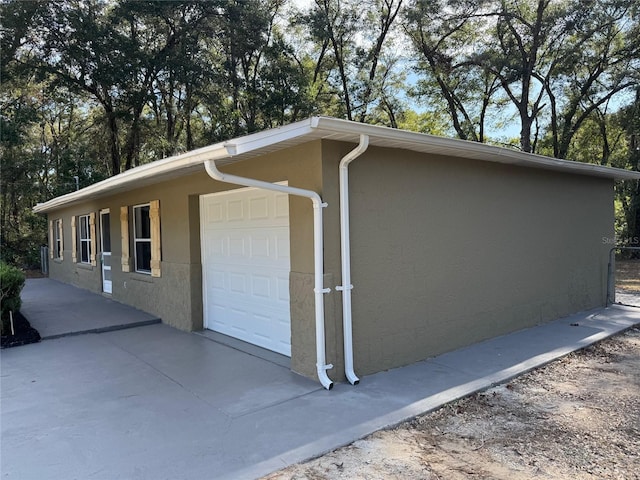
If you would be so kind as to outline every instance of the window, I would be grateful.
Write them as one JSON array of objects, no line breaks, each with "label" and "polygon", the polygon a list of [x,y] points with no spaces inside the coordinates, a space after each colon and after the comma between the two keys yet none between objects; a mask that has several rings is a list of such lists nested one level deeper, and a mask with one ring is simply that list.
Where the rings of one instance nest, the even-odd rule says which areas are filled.
[{"label": "window", "polygon": [[96,266],[96,236],[95,213],[92,213],[84,215],[71,217],[71,235],[72,243],[71,250],[73,263],[79,262],[86,265]]},{"label": "window", "polygon": [[[133,244],[133,271],[141,273],[149,274],[153,277],[161,277],[161,239],[160,216],[160,200],[153,200],[146,204],[135,206],[131,209],[124,205],[120,210],[121,233],[122,247],[121,258],[122,272],[131,272],[130,257],[130,248]],[[131,212],[133,216],[131,228],[129,222]],[[129,239],[132,232],[133,240],[132,245]]]},{"label": "window", "polygon": [[54,258],[61,260],[63,259],[63,230],[62,219],[56,219],[54,223],[54,237],[53,248]]},{"label": "window", "polygon": [[81,263],[89,264],[91,263],[92,243],[90,216],[88,215],[78,216],[79,224],[78,234],[79,246],[79,257]]},{"label": "window", "polygon": [[134,235],[134,249],[135,271],[143,273],[151,273],[151,231],[150,204],[135,206],[133,209],[134,223],[133,227]]}]

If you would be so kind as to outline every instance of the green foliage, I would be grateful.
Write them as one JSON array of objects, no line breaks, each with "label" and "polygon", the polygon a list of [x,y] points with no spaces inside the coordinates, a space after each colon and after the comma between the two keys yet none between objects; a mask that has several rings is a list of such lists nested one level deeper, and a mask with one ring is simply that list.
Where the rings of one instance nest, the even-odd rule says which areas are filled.
[{"label": "green foliage", "polygon": [[317,109],[325,114],[363,122],[378,123],[383,117],[385,124],[396,127],[395,117],[402,109],[396,100],[405,87],[396,82],[397,76],[394,72],[399,56],[395,50],[400,32],[396,24],[404,0],[318,0],[310,4],[310,8],[298,16],[293,25],[302,25],[308,41],[305,51],[313,63],[311,88]]},{"label": "green foliage", "polygon": [[[637,84],[640,65],[640,28],[636,0],[601,0],[556,2],[545,0],[526,0],[515,2],[492,0],[413,0],[405,12],[406,29],[418,59],[419,81],[414,93],[448,112],[455,131],[460,138],[483,142],[487,140],[485,132],[490,120],[503,118],[516,112],[520,130],[520,150],[537,153],[549,145],[552,156],[566,159],[574,136],[586,121],[607,105],[621,98]],[[545,133],[549,135],[547,145],[541,145]]]},{"label": "green foliage", "polygon": [[9,312],[16,312],[20,310],[21,304],[21,299],[20,295],[25,283],[25,276],[23,272],[17,268],[9,265],[0,260],[0,317],[3,323],[9,318]]},{"label": "green foliage", "polygon": [[[617,112],[613,117],[616,124],[623,129],[628,147],[626,158],[625,168],[640,172],[640,87],[636,88],[634,101]],[[640,238],[640,184],[636,182],[621,182],[616,185],[616,195],[622,205],[623,215],[621,222],[621,236],[630,239]]]},{"label": "green foliage", "polygon": [[[638,138],[628,94],[640,81],[640,24],[636,0],[504,1],[494,0],[316,0],[306,5],[290,0],[133,1],[127,0],[80,0],[42,1],[6,0],[0,3],[0,73],[3,88],[0,97],[0,155],[2,159],[0,211],[0,257],[15,265],[37,266],[40,246],[48,240],[45,219],[32,213],[32,205],[75,190],[76,177],[81,188],[133,167],[230,138],[292,122],[318,114],[501,145],[514,144],[526,151],[637,170],[638,160],[631,143]],[[632,232],[640,229],[640,192],[627,184],[615,187],[625,215],[620,227]],[[523,132],[517,139],[492,137],[488,132],[516,122]]]},{"label": "green foliage", "polygon": [[447,136],[450,130],[450,127],[445,114],[440,111],[427,111],[420,114],[414,111],[409,110],[409,111],[404,112],[399,116],[398,125],[399,128],[418,132],[426,133],[439,136]]}]

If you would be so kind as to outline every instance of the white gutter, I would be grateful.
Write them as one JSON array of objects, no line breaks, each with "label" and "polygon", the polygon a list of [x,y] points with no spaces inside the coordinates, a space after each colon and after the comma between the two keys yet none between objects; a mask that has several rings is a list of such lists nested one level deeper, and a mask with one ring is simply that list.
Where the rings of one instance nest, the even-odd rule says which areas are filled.
[{"label": "white gutter", "polygon": [[391,148],[399,148],[424,153],[438,154],[462,158],[559,171],[576,174],[601,177],[619,180],[635,180],[640,179],[640,172],[568,160],[553,158],[502,147],[465,140],[437,136],[416,132],[328,117],[312,117],[312,127],[330,132],[325,138],[341,141],[354,141],[346,138],[347,134],[356,135],[370,135],[370,145]]},{"label": "white gutter", "polygon": [[[314,212],[314,273],[316,348],[316,364],[318,378],[323,387],[330,391],[334,384],[327,374],[327,370],[334,366],[326,363],[325,346],[324,305],[323,295],[331,290],[323,288],[323,221],[322,208],[326,207],[318,193],[310,190],[302,189],[224,173],[219,171],[214,160],[205,160],[205,170],[211,178],[223,182],[281,192],[287,194],[305,197],[312,200]],[[236,152],[236,147],[230,143],[226,148],[230,156]]]},{"label": "white gutter", "polygon": [[358,385],[359,379],[354,372],[353,359],[353,343],[352,320],[351,293],[353,286],[351,282],[350,249],[349,199],[348,168],[349,164],[367,150],[369,143],[369,136],[361,133],[359,145],[342,158],[339,167],[340,213],[341,254],[342,274],[342,286],[337,286],[336,290],[342,291],[343,319],[343,332],[345,375],[351,384]]},{"label": "white gutter", "polygon": [[[359,135],[369,135],[371,145],[389,148],[398,148],[424,153],[446,155],[477,160],[509,164],[619,180],[640,180],[640,172],[564,160],[560,160],[484,144],[371,125],[325,117],[312,117],[300,122],[234,139],[227,143],[223,142],[140,166],[79,190],[36,205],[32,210],[37,213],[45,213],[77,202],[109,195],[176,178],[181,175],[200,171],[200,166],[205,160],[213,158],[226,159],[230,163],[309,141],[323,139],[354,143]],[[238,152],[229,150],[238,147]]]}]

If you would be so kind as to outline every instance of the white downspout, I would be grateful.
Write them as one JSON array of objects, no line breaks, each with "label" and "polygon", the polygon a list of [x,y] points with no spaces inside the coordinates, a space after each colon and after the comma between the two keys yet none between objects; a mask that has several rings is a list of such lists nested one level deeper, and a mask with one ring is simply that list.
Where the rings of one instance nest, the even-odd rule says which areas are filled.
[{"label": "white downspout", "polygon": [[313,204],[314,218],[314,274],[316,345],[316,364],[318,378],[323,387],[329,390],[333,387],[333,383],[327,374],[327,370],[334,367],[330,364],[326,364],[325,344],[324,309],[323,294],[328,293],[330,289],[325,289],[323,283],[323,221],[322,208],[327,207],[317,192],[263,181],[219,172],[214,160],[207,160],[204,165],[209,176],[214,179],[223,182],[281,192],[288,194],[310,198]]},{"label": "white downspout", "polygon": [[351,303],[351,291],[354,287],[351,283],[350,246],[349,203],[348,165],[368,149],[369,136],[361,133],[359,145],[342,158],[339,167],[340,211],[341,254],[342,272],[342,286],[337,286],[336,290],[342,291],[344,352],[345,374],[350,383],[356,385],[360,382],[354,371],[353,360],[352,308]]}]

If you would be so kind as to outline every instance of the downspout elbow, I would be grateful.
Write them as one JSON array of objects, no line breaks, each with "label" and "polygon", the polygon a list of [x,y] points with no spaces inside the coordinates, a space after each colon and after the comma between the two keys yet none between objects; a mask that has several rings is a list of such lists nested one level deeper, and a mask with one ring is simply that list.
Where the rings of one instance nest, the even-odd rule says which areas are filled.
[{"label": "downspout elbow", "polygon": [[216,180],[223,181],[225,176],[222,172],[219,171],[214,160],[206,160],[204,164],[206,172],[211,178]]},{"label": "downspout elbow", "polygon": [[334,384],[327,374],[325,370],[333,368],[333,364],[323,365],[317,364],[317,375],[319,380],[321,384],[326,390],[330,390],[333,388]]},{"label": "downspout elbow", "polygon": [[350,163],[364,153],[368,149],[369,143],[369,136],[362,134],[360,137],[359,143],[356,148],[352,150],[346,155],[341,159],[339,167],[341,169],[346,169],[349,163]]}]

